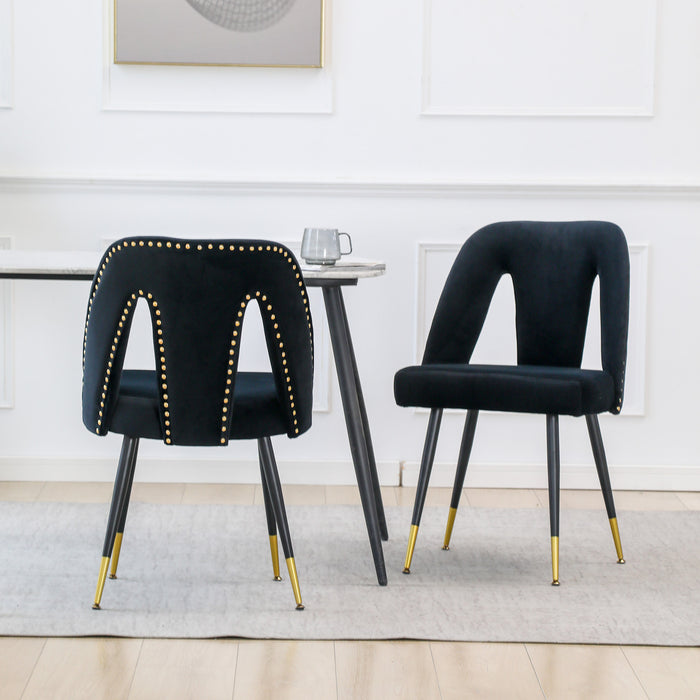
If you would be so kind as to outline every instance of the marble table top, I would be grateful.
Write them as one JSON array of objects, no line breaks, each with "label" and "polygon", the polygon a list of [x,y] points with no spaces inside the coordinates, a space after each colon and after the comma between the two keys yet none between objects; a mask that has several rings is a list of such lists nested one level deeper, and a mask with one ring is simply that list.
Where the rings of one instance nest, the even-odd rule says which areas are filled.
[{"label": "marble table top", "polygon": [[[35,277],[58,278],[73,277],[77,279],[92,277],[98,266],[102,253],[90,251],[8,250],[0,250],[0,277],[28,278]],[[310,265],[302,261],[300,265],[305,280],[340,279],[355,279],[380,276],[385,273],[385,263],[350,256],[344,258],[333,265]]]}]

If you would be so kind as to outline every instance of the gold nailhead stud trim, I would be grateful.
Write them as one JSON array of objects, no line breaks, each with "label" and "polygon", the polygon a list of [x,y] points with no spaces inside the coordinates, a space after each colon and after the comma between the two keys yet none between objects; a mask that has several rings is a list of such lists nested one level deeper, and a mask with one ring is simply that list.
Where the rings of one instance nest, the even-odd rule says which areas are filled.
[{"label": "gold nailhead stud trim", "polygon": [[[84,334],[83,349],[83,365],[84,365],[87,346],[88,325],[93,301],[96,297],[103,272],[114,254],[130,247],[136,247],[138,242],[131,240],[125,240],[122,242],[112,246],[101,266],[95,280],[89,302]],[[283,256],[296,272],[298,268],[294,261],[294,257],[282,246],[258,245],[256,249],[260,252],[264,250],[278,253]],[[299,280],[298,284],[301,289],[302,300],[306,308],[307,322],[309,326],[312,355],[313,357],[313,338],[311,335],[311,318],[308,309],[308,303],[303,283],[298,272],[295,277]],[[121,320],[114,340],[115,346],[121,338],[121,329],[133,304],[128,301]],[[163,340],[159,338],[159,345],[158,349],[161,355],[161,360],[163,363],[161,369],[163,373],[160,378],[164,380],[162,388],[166,389],[165,374],[164,353]],[[154,310],[155,316],[160,317],[161,313],[157,306],[157,302],[152,298],[152,294],[148,292],[147,297],[152,303]],[[103,398],[106,398],[110,373],[111,373],[109,366],[106,372],[105,383],[103,390]],[[154,241],[145,241],[139,240],[138,245],[143,246],[153,247]],[[263,302],[267,300],[267,296],[257,291],[255,297],[261,297]],[[230,354],[234,354],[236,342],[234,338],[232,341]],[[173,248],[173,241],[165,241],[166,248]],[[160,318],[155,318],[156,325],[161,327],[162,323]],[[160,249],[163,245],[162,241],[156,241],[155,244]],[[176,242],[175,246],[178,250],[182,248],[182,243]],[[250,244],[249,250],[255,253],[256,247]],[[189,250],[191,246],[189,242],[184,244],[185,249]],[[235,247],[232,243],[229,247],[230,251],[235,252]],[[240,321],[236,319],[235,324],[236,329],[240,326]],[[214,248],[213,243],[206,244],[210,250]],[[272,306],[267,304],[266,310],[272,312]],[[225,250],[225,246],[219,243],[219,250]],[[246,249],[241,244],[238,249],[242,252]],[[273,326],[275,330],[279,330],[279,326],[276,322]],[[202,244],[198,244],[196,249],[203,250]],[[284,343],[280,341],[279,346],[280,349],[284,348]],[[275,315],[271,313],[270,316],[271,320],[275,321]],[[231,390],[227,387],[224,392],[228,395]],[[238,331],[234,329],[233,333],[234,337],[238,335]],[[281,341],[281,334],[277,333],[276,338]],[[143,290],[139,290],[139,296],[144,296]],[[164,407],[167,408],[168,404],[165,402],[166,394],[164,397]],[[158,328],[158,336],[162,335],[162,330]],[[244,315],[240,312],[238,312],[238,319]],[[285,352],[281,351],[281,357],[285,358]],[[231,385],[231,380],[227,378],[227,385]],[[132,299],[137,299],[136,294],[132,294]],[[245,300],[249,301],[251,297],[247,295]],[[167,444],[171,443],[170,439],[166,439]],[[283,360],[283,365],[287,365],[286,360]],[[224,398],[224,402],[228,402],[228,398]],[[170,414],[165,411],[166,418]],[[285,369],[285,374],[288,374],[288,369]],[[295,410],[292,415],[297,415]],[[242,304],[242,308],[245,308],[245,304]],[[115,359],[111,355],[109,359]],[[222,443],[227,442],[223,438]],[[298,429],[294,432],[299,433]],[[289,390],[291,393],[291,386]],[[97,431],[99,434],[99,427]]]}]

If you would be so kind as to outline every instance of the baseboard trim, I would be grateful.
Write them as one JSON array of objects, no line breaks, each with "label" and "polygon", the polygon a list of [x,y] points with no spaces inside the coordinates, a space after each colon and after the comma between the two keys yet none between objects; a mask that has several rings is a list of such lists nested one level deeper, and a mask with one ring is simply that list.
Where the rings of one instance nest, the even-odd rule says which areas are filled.
[{"label": "baseboard trim", "polygon": [[[136,481],[162,483],[258,483],[260,478],[257,460],[225,460],[184,459],[172,460],[141,458],[137,466]],[[0,481],[113,481],[116,469],[116,459],[2,457],[0,461]],[[619,490],[700,491],[700,465],[627,465],[610,467],[612,487]],[[546,467],[542,464],[474,464],[469,467],[464,486],[478,488],[547,488]],[[351,461],[282,461],[278,464],[282,483],[289,484],[352,485],[357,483]],[[377,464],[380,483],[386,486],[416,486],[420,463],[383,461]],[[594,465],[586,465],[562,465],[561,484],[564,489],[600,489]],[[455,467],[454,463],[435,463],[429,485],[439,487],[452,487]]]},{"label": "baseboard trim", "polygon": [[[171,483],[260,483],[260,472],[257,460],[152,459],[145,457],[138,460],[135,476],[137,482]],[[112,482],[115,478],[117,459],[92,459],[4,457],[0,459],[0,481],[25,481]],[[357,483],[351,461],[289,461],[277,460],[282,484],[352,485]],[[376,465],[381,485],[394,486],[399,485],[399,464],[395,462],[381,462]]]},{"label": "baseboard trim", "polygon": [[[676,491],[700,491],[700,465],[627,465],[623,466],[610,466],[610,476],[613,489],[623,490]],[[547,472],[544,464],[514,464],[506,465],[484,464],[469,465],[465,481],[465,487],[484,488],[547,488]],[[596,468],[592,465],[561,465],[561,489],[600,489]],[[439,487],[452,487],[455,471],[455,463],[434,463],[429,485]],[[414,487],[417,483],[420,464],[416,462],[403,462],[401,466],[401,485]]]}]

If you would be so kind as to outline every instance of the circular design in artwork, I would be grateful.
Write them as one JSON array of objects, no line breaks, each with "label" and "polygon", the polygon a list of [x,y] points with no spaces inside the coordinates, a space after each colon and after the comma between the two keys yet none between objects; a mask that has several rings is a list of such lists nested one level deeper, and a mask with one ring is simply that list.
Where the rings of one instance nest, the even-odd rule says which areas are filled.
[{"label": "circular design in artwork", "polygon": [[254,32],[266,29],[278,23],[288,12],[296,0],[187,0],[188,4],[209,21],[230,30],[245,32]]}]

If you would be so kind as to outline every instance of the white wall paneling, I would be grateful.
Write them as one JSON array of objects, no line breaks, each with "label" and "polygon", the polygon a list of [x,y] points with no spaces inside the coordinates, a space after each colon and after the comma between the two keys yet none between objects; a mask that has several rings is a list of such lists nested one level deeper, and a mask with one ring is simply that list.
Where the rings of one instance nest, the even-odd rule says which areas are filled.
[{"label": "white wall paneling", "polygon": [[12,0],[0,0],[0,109],[5,108],[10,108],[12,104],[13,62],[13,23]]},{"label": "white wall paneling", "polygon": [[517,115],[585,115],[650,116],[653,111],[656,21],[656,0],[588,0],[583,3],[571,3],[558,0],[488,0],[425,0],[423,113],[428,114]]},{"label": "white wall paneling", "polygon": [[[333,110],[333,84],[331,46],[326,42],[326,60],[324,69],[306,68],[279,68],[208,66],[116,65],[114,61],[114,0],[103,0],[104,11],[103,94],[103,109],[123,111],[301,114],[330,114]],[[327,0],[325,23],[331,22],[331,0]]]},{"label": "white wall paneling", "polygon": [[[618,222],[631,242],[632,294],[630,353],[624,417],[600,417],[615,486],[629,488],[700,488],[700,450],[695,429],[700,378],[695,355],[700,344],[700,324],[690,323],[690,309],[700,308],[700,286],[696,282],[695,263],[700,250],[700,186],[668,184],[544,183],[356,180],[348,183],[292,180],[270,177],[267,181],[92,178],[0,178],[0,203],[4,230],[19,248],[103,248],[103,241],[133,234],[191,237],[209,236],[271,238],[297,246],[305,225],[327,225],[350,231],[357,255],[385,260],[388,274],[345,289],[344,293],[377,456],[385,483],[397,483],[401,464],[406,486],[415,478],[427,416],[395,405],[391,388],[395,371],[418,360],[437,297],[460,243],[484,224],[499,220],[528,219],[568,220],[595,218]],[[88,283],[16,281],[14,285],[15,329],[14,409],[0,411],[0,432],[3,436],[0,478],[89,478],[91,462],[95,465],[94,478],[104,478],[119,448],[118,439],[91,436],[80,423],[80,350]],[[542,486],[545,453],[544,424],[538,417],[485,413],[480,420],[468,479],[471,486]],[[312,430],[295,440],[278,439],[275,445],[284,479],[325,483],[354,483],[347,436],[329,350],[318,355],[317,390],[330,397],[325,410],[315,412]],[[140,479],[167,480],[166,460],[180,479],[231,481],[253,479],[254,445],[245,441],[223,450],[170,449],[147,440],[142,446]],[[561,418],[563,485],[595,487],[595,471],[583,422]],[[478,352],[507,363],[515,358],[511,288],[500,287]],[[444,417],[432,483],[445,485],[452,479],[463,419],[457,412]],[[37,394],[55,420],[45,424],[39,441],[33,430]],[[311,299],[317,339],[324,334],[322,306]],[[591,334],[592,365],[598,364],[596,341]],[[598,323],[592,310],[590,334]]]},{"label": "white wall paneling", "polygon": [[[422,451],[426,415],[394,405],[393,373],[414,361],[450,256],[439,244],[461,242],[479,227],[495,221],[604,219],[619,223],[630,241],[633,272],[630,355],[623,417],[600,417],[614,485],[639,488],[700,488],[700,440],[697,429],[700,384],[697,261],[700,256],[700,91],[699,1],[591,0],[576,3],[555,0],[385,0],[379,3],[326,0],[326,67],[321,70],[114,65],[112,59],[112,2],[0,0],[0,48],[12,47],[11,65],[0,59],[0,85],[11,85],[11,109],[0,109],[0,236],[10,236],[16,249],[86,249],[125,235],[255,237],[297,242],[306,226],[330,226],[351,232],[357,255],[386,261],[388,274],[343,289],[378,460],[388,481],[397,481],[401,463],[406,484]],[[0,411],[0,478],[88,478],[92,462],[98,479],[119,450],[118,439],[92,437],[80,424],[80,355],[87,283],[13,281],[13,406]],[[354,483],[346,431],[329,350],[318,359],[317,408],[312,429],[299,439],[275,442],[283,479]],[[545,459],[544,427],[536,417],[486,413],[479,422],[469,479],[481,486],[538,485]],[[171,450],[150,442],[141,446],[142,478],[167,478],[165,461],[176,463],[178,479],[194,464],[192,478],[245,479],[256,448],[243,442],[222,450]],[[596,483],[584,424],[561,419],[563,484]],[[456,459],[463,418],[454,412],[444,417],[433,480]],[[495,349],[498,319],[508,314],[509,288],[502,286],[480,352],[499,350],[501,362],[514,356],[514,331]],[[416,275],[416,249],[425,245],[427,278]],[[51,418],[36,434],[36,395]],[[326,332],[313,303],[317,336]]]},{"label": "white wall paneling", "polygon": [[[644,415],[645,380],[647,273],[648,245],[644,244],[630,244],[630,318],[624,407],[621,415]],[[448,273],[463,241],[450,243],[419,242],[417,248],[416,291],[416,342],[415,363],[420,363],[435,309]],[[484,364],[517,364],[515,329],[515,309],[512,284],[508,276],[504,276],[496,289],[482,332],[473,354],[472,362]],[[596,280],[592,296],[582,366],[586,368],[600,369],[600,327],[599,288]]]},{"label": "white wall paneling", "polygon": [[[13,381],[14,377],[13,364],[13,349],[14,345],[13,338],[12,297],[12,287],[13,283],[9,280],[0,280],[0,408],[13,408]],[[0,236],[0,249],[8,249],[12,247],[11,236]]]}]

